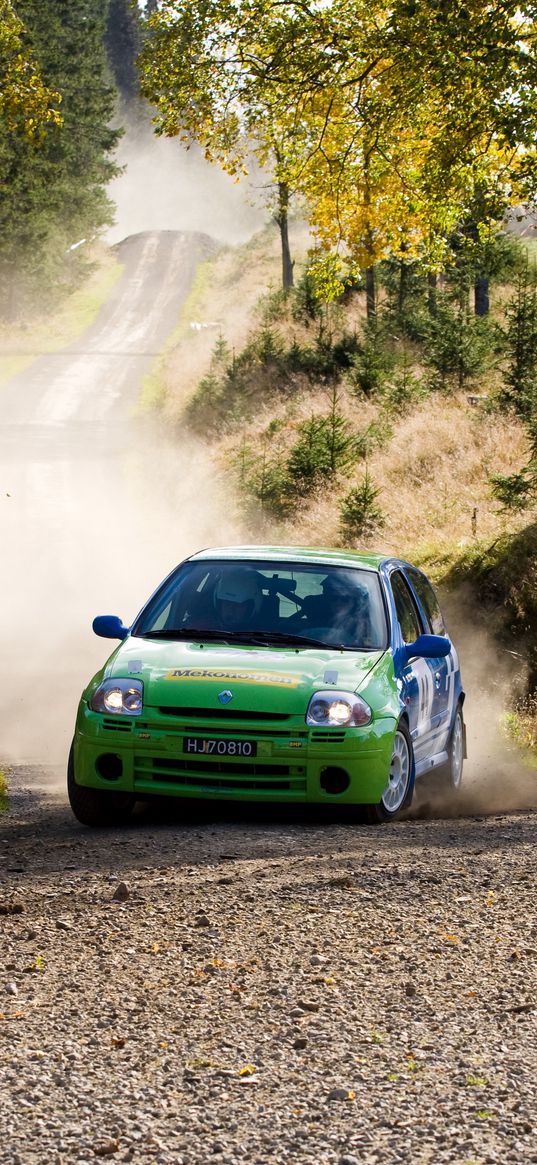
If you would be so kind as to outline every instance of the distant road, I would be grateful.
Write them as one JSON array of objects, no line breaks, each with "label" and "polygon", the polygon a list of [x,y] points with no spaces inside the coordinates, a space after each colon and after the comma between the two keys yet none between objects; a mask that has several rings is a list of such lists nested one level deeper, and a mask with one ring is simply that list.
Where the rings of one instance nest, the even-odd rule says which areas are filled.
[{"label": "distant road", "polygon": [[65,441],[85,427],[87,433],[125,419],[136,400],[143,377],[176,324],[199,260],[216,247],[206,235],[172,231],[142,233],[128,238],[116,246],[115,250],[124,267],[124,273],[97,319],[80,340],[66,349],[41,357],[0,392],[2,453],[6,441],[24,439],[27,434]]},{"label": "distant road", "polygon": [[177,322],[199,261],[216,248],[207,235],[164,230],[132,236],[116,247],[125,271],[95,322],[75,345],[44,356],[0,390],[0,549],[2,564],[2,599],[0,613],[3,682],[0,686],[0,759],[63,762],[80,688],[112,646],[91,636],[91,618],[101,610],[115,609],[130,620],[162,574],[202,541],[215,541],[222,530],[221,486],[214,482],[207,452],[177,431],[168,440],[155,423],[134,415],[142,382]]}]

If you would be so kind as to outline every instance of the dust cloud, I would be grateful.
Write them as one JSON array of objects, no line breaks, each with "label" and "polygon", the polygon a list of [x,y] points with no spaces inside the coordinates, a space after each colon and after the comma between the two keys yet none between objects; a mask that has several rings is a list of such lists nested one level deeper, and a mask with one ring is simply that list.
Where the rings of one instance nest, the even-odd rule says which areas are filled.
[{"label": "dust cloud", "polygon": [[133,125],[127,125],[116,154],[117,163],[126,169],[109,185],[108,192],[116,207],[116,223],[106,234],[106,241],[113,244],[129,235],[148,230],[203,231],[221,243],[236,244],[244,242],[265,225],[269,216],[263,207],[265,180],[254,167],[251,175],[237,182],[218,167],[205,161],[199,147],[193,146],[188,150],[175,138],[156,137],[148,121]]},{"label": "dust cloud", "polygon": [[10,464],[2,475],[8,487],[0,502],[0,543],[3,549],[2,579],[4,596],[0,618],[0,640],[2,644],[2,683],[0,693],[0,757],[3,762],[63,766],[68,753],[79,695],[92,674],[103,664],[115,644],[93,636],[90,622],[99,613],[119,614],[128,625],[156,585],[184,556],[206,545],[237,541],[241,533],[231,503],[206,451],[196,443],[176,444],[144,426],[136,428],[133,443],[117,455],[111,450],[96,462],[90,450],[82,446],[50,461],[36,456],[29,467]]},{"label": "dust cloud", "polygon": [[466,724],[468,757],[464,766],[463,784],[460,793],[454,797],[435,788],[434,781],[425,779],[422,786],[418,782],[411,817],[451,817],[513,812],[537,807],[537,769],[525,763],[518,749],[510,745],[503,727],[506,714],[515,695],[524,691],[525,667],[522,657],[515,651],[502,650],[495,644],[485,624],[485,615],[478,608],[469,588],[463,588],[455,594],[444,595],[442,604],[449,630],[458,651],[466,696],[464,715]]}]

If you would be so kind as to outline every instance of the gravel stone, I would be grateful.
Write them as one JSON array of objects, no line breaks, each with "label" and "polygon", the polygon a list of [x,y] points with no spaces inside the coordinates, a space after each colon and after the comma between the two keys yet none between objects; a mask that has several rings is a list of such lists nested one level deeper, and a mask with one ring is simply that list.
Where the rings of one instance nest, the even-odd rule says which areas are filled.
[{"label": "gravel stone", "polygon": [[115,890],[113,896],[113,900],[120,901],[126,901],[130,896],[130,888],[127,882],[123,881],[120,881]]}]

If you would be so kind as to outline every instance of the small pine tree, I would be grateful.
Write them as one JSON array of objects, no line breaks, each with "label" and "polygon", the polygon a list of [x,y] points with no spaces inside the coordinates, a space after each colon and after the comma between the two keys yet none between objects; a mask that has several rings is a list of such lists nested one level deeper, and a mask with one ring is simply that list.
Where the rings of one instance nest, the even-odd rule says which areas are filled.
[{"label": "small pine tree", "polygon": [[400,366],[382,390],[382,398],[385,409],[389,415],[405,412],[414,404],[422,400],[427,396],[428,390],[424,382],[413,374],[411,362],[405,350]]},{"label": "small pine tree", "polygon": [[463,297],[454,305],[445,297],[438,298],[435,316],[430,317],[427,350],[427,361],[437,375],[440,387],[444,388],[451,377],[455,379],[458,390],[462,390],[467,380],[484,371],[496,346],[496,337],[493,325],[485,318],[475,318],[471,312],[467,301]]},{"label": "small pine tree", "polygon": [[379,487],[374,487],[367,470],[360,484],[349,491],[340,504],[340,528],[345,541],[351,541],[358,538],[367,536],[382,528],[385,524],[385,516],[377,503],[377,499],[381,491]]},{"label": "small pine tree", "polygon": [[364,329],[364,336],[358,352],[351,359],[351,370],[348,376],[351,386],[369,398],[379,392],[385,383],[389,373],[394,368],[394,358],[386,344],[384,334],[376,323],[368,323]]},{"label": "small pine tree", "polygon": [[492,475],[490,479],[492,496],[498,501],[501,509],[505,511],[520,513],[528,509],[537,496],[537,482],[526,469],[518,473],[510,475]]},{"label": "small pine tree", "polygon": [[292,315],[295,320],[304,323],[307,327],[312,322],[322,317],[322,305],[318,295],[316,285],[311,273],[305,272],[294,288]]},{"label": "small pine tree", "polygon": [[427,275],[419,263],[401,256],[385,260],[379,267],[380,279],[386,293],[383,315],[391,333],[416,342],[423,341],[427,333],[429,315]]},{"label": "small pine tree", "polygon": [[526,265],[518,277],[515,294],[506,309],[507,321],[507,355],[508,363],[504,378],[506,386],[505,398],[526,421],[537,415],[537,267]]},{"label": "small pine tree", "polygon": [[313,416],[298,428],[299,436],[291,450],[287,462],[287,471],[292,491],[300,497],[310,493],[320,480],[328,476],[331,471],[331,460],[326,418]]},{"label": "small pine tree", "polygon": [[346,469],[356,460],[360,453],[359,441],[350,424],[339,410],[339,396],[334,388],[331,394],[330,412],[324,417],[314,416],[308,421],[299,426],[299,438],[291,450],[287,462],[287,471],[290,483],[290,489],[302,496],[310,492],[320,481]]}]

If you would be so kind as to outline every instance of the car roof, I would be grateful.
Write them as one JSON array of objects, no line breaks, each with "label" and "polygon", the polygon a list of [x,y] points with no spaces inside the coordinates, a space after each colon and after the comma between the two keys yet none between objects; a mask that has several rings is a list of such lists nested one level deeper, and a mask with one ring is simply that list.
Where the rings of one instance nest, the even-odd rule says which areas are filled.
[{"label": "car roof", "polygon": [[316,562],[321,564],[359,567],[377,571],[382,564],[393,560],[382,554],[364,554],[338,549],[318,547],[255,545],[238,545],[207,548],[188,557],[190,561],[209,559],[227,559],[235,561],[249,561],[256,559],[284,562],[288,561],[308,563]]}]

